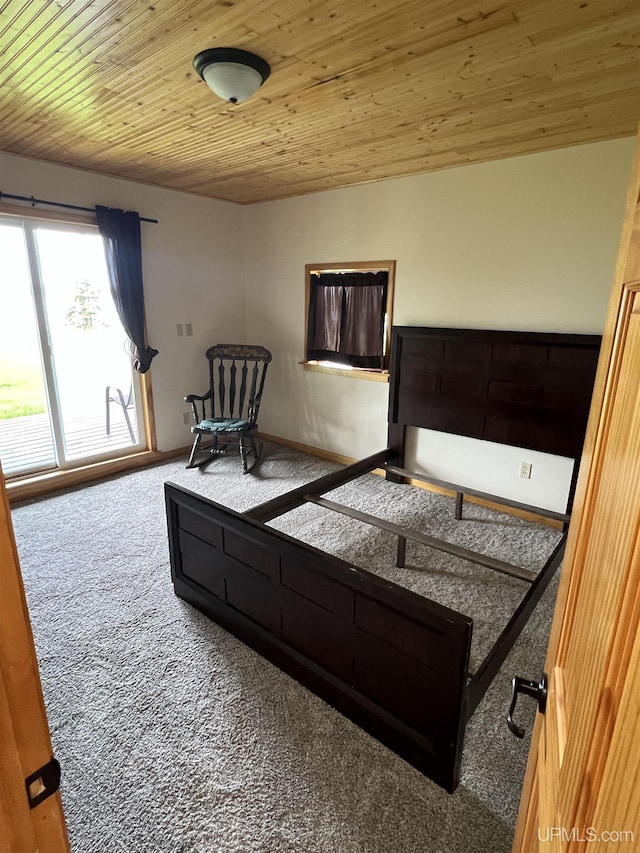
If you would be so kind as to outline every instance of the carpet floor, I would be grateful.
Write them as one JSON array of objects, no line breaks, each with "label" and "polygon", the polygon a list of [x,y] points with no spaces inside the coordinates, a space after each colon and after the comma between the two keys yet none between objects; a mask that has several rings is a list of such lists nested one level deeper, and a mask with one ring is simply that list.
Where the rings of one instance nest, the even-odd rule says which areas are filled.
[{"label": "carpet floor", "polygon": [[[461,786],[451,796],[282,672],[174,595],[170,577],[162,483],[172,481],[240,512],[341,466],[273,444],[268,444],[257,472],[243,478],[237,457],[219,458],[203,470],[185,470],[182,459],[18,506],[12,512],[55,754],[62,766],[62,795],[73,853],[192,853],[454,853],[510,850],[529,744],[514,738],[505,725],[512,676],[537,677],[542,670],[557,584],[551,584],[467,728]],[[315,506],[306,506],[272,522],[275,527],[474,617],[473,665],[482,659],[526,589],[524,584],[415,544],[408,550],[407,569],[394,569],[395,541],[391,535]],[[463,522],[452,520],[453,500],[369,475],[330,493],[330,498],[532,569],[540,569],[558,538],[555,530],[467,504]],[[534,714],[531,702],[519,706],[519,720],[530,732]]]}]

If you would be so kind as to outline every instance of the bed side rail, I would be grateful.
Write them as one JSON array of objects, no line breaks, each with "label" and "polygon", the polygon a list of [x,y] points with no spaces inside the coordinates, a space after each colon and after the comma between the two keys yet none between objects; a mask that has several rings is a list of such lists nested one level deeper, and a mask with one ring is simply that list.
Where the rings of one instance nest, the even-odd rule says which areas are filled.
[{"label": "bed side rail", "polygon": [[331,473],[259,505],[243,513],[245,517],[264,523],[297,507],[304,503],[307,495],[320,495],[376,469],[392,459],[397,459],[397,454],[390,447],[362,459],[335,472]]},{"label": "bed side rail", "polygon": [[476,672],[470,676],[468,691],[467,720],[471,717],[525,626],[528,620],[561,563],[565,552],[567,533],[565,532],[514,613]]},{"label": "bed side rail", "polygon": [[571,516],[567,513],[559,512],[527,504],[503,497],[425,475],[419,472],[411,471],[393,464],[388,464],[384,466],[386,472],[407,479],[412,479],[450,491],[456,492],[455,516],[458,521],[462,519],[462,503],[465,495],[476,497],[489,501],[498,505],[504,506],[552,520],[562,522],[564,526],[569,523]]}]

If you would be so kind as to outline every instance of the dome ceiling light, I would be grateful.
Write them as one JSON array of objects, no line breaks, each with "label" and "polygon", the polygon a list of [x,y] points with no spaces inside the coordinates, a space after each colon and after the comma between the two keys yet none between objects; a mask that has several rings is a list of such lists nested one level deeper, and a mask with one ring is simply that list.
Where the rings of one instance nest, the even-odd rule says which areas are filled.
[{"label": "dome ceiling light", "polygon": [[199,52],[193,60],[194,69],[217,96],[233,104],[241,103],[252,96],[270,75],[270,65],[255,54],[239,49],[222,47],[209,49]]}]

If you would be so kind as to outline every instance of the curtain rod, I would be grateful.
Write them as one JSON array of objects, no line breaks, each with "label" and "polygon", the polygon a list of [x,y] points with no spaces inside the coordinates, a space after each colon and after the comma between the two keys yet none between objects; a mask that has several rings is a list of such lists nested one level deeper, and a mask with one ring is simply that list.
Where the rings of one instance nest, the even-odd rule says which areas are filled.
[{"label": "curtain rod", "polygon": [[[97,209],[69,204],[49,201],[32,197],[28,197],[17,195],[8,194],[0,191],[0,200],[3,198],[14,200],[30,202],[32,205],[39,204],[44,204],[58,207],[68,209],[95,213]],[[140,221],[143,222],[158,224],[158,220],[144,217],[139,217]]]}]

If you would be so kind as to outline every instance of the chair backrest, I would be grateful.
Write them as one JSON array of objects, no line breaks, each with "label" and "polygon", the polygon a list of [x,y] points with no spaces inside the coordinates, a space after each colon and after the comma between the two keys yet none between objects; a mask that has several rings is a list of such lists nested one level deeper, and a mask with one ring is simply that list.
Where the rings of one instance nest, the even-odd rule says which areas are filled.
[{"label": "chair backrest", "polygon": [[206,355],[209,362],[210,398],[210,417],[246,419],[252,425],[256,425],[268,365],[272,359],[272,353],[263,346],[235,344],[219,344],[208,349]]}]

